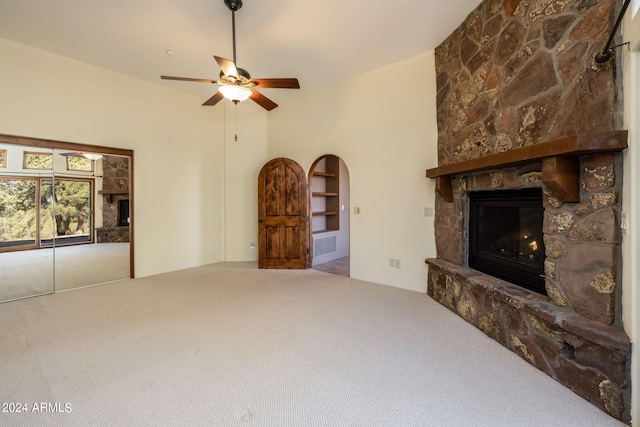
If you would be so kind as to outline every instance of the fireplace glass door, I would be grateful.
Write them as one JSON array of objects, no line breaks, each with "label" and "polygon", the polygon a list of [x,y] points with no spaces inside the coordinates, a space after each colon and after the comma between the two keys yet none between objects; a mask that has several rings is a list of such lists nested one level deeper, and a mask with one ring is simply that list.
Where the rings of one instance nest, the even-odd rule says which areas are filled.
[{"label": "fireplace glass door", "polygon": [[542,294],[546,294],[544,283],[544,266],[545,252],[542,229],[544,213],[542,202],[542,192],[540,188],[528,188],[519,190],[497,191],[482,191],[470,193],[469,238],[469,266],[478,270]]}]

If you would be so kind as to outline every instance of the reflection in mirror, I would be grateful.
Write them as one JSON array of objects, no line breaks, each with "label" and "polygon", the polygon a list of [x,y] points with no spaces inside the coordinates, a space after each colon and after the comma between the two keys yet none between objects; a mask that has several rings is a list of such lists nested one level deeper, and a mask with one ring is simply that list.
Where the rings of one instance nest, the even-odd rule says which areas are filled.
[{"label": "reflection in mirror", "polygon": [[[131,251],[130,190],[133,151],[99,146],[105,152],[73,151],[81,147],[84,151],[91,146],[68,143],[0,135],[0,302],[7,301],[124,279],[132,277],[133,261]],[[55,148],[61,144],[65,149]]]},{"label": "reflection in mirror", "polygon": [[129,157],[89,152],[84,152],[54,149],[54,164],[55,180],[53,200],[54,204],[53,212],[55,231],[52,239],[55,250],[55,279],[56,291],[60,291],[118,280],[130,278],[129,188],[130,174]]},{"label": "reflection in mirror", "polygon": [[53,234],[52,222],[49,218],[47,208],[42,206],[43,196],[52,191],[51,187],[53,172],[51,165],[52,150],[0,143],[0,152],[3,156],[0,160],[0,301],[6,301],[50,293],[54,292],[54,253],[50,244],[46,244],[47,239]]}]

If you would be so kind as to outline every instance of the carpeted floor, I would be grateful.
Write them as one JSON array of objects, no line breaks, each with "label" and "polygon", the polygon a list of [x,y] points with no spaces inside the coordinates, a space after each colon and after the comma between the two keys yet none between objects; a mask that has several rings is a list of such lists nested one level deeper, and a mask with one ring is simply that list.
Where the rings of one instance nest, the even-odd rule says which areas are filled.
[{"label": "carpeted floor", "polygon": [[504,348],[425,295],[311,270],[257,270],[255,263],[223,263],[145,278],[123,281],[7,303],[0,306],[0,402],[24,405],[24,413],[0,412],[1,426],[465,426],[620,426],[618,422]]}]

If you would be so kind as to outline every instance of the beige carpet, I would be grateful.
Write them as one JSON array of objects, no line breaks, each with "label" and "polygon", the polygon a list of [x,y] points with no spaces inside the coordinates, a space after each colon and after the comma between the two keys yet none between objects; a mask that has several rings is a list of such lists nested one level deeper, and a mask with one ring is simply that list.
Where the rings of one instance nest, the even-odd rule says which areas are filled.
[{"label": "beige carpet", "polygon": [[[253,263],[224,263],[141,279],[121,281],[62,293],[0,304],[0,402],[26,403],[27,413],[0,413],[0,426],[494,426],[617,426],[621,424],[531,366],[423,294],[368,283],[312,270],[300,271],[258,270]],[[33,412],[42,403],[56,413]]]}]

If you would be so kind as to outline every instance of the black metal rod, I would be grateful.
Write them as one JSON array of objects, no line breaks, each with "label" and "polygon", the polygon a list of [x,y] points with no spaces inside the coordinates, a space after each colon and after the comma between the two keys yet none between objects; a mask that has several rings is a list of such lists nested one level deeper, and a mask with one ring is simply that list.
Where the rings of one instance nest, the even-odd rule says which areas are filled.
[{"label": "black metal rod", "polygon": [[608,61],[612,56],[611,52],[614,47],[610,47],[616,34],[618,28],[621,23],[623,17],[629,5],[631,0],[625,0],[621,10],[618,16],[604,50],[596,55],[595,60],[598,63],[603,63]]},{"label": "black metal rod", "polygon": [[233,50],[233,61],[235,65],[236,63],[236,41],[235,22],[235,10],[232,10],[232,30]]}]

